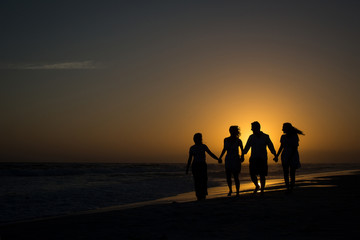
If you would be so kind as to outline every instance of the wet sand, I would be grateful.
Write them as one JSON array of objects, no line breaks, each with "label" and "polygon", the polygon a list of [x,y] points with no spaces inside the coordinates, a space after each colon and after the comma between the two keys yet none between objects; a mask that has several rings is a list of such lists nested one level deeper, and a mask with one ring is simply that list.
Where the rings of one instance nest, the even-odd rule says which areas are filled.
[{"label": "wet sand", "polygon": [[0,225],[0,240],[25,239],[183,239],[325,239],[344,239],[348,237],[358,237],[360,233],[360,223],[359,219],[360,209],[359,203],[360,195],[360,170],[351,175],[350,172],[341,172],[349,175],[320,175],[316,178],[307,176],[299,177],[296,188],[292,194],[285,194],[282,184],[276,184],[269,186],[264,196],[254,195],[247,191],[241,193],[240,197],[228,197],[221,191],[211,194],[206,201],[198,202],[183,197],[173,198],[149,204],[109,209],[40,220]]}]

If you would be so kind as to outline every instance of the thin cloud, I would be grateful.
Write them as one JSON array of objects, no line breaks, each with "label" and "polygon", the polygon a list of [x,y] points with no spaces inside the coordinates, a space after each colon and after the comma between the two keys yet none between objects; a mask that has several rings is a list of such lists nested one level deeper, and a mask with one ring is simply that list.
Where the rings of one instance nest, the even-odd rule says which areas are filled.
[{"label": "thin cloud", "polygon": [[105,67],[101,64],[93,61],[81,61],[79,62],[67,62],[48,64],[36,64],[16,65],[9,65],[3,68],[11,69],[28,70],[80,70],[97,69],[101,69]]}]

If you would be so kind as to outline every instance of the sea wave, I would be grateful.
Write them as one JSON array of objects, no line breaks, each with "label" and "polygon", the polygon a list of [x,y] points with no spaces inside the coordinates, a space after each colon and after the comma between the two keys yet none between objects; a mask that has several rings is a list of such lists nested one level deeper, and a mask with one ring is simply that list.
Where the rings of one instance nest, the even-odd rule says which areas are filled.
[{"label": "sea wave", "polygon": [[[0,163],[0,222],[4,223],[47,216],[60,215],[75,212],[131,203],[153,200],[193,191],[193,182],[191,174],[185,176],[185,164],[140,164],[106,163]],[[298,172],[302,174],[356,169],[360,168],[359,164],[304,164]],[[224,165],[214,164],[208,164],[209,187],[222,186],[226,185],[224,169]],[[281,164],[269,165],[269,172],[268,179],[282,177],[282,171]],[[241,175],[241,182],[250,181],[248,170],[248,165],[244,164]]]}]

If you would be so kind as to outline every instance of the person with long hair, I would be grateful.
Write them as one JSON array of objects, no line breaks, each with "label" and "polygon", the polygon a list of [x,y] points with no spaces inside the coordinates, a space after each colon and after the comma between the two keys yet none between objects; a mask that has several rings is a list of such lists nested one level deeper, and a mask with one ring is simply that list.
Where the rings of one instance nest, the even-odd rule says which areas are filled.
[{"label": "person with long hair", "polygon": [[207,175],[206,152],[213,158],[217,160],[220,164],[221,162],[217,157],[217,156],[211,152],[209,148],[202,142],[202,133],[196,133],[193,138],[195,145],[191,146],[189,152],[189,156],[186,168],[186,174],[188,174],[190,166],[191,165],[194,182],[195,191],[198,201],[206,199],[206,195],[208,195],[207,188],[207,183],[208,179]]},{"label": "person with long hair", "polygon": [[[293,127],[291,123],[284,123],[282,129],[284,133],[281,137],[280,142],[281,144],[277,153],[274,160],[277,162],[278,158],[281,152],[281,159],[283,170],[285,183],[288,194],[293,190],[295,183],[295,174],[297,169],[301,167],[298,149],[299,143],[299,139],[298,135],[305,135],[302,131],[294,127]],[[289,179],[289,172],[290,174],[290,182]]]},{"label": "person with long hair", "polygon": [[[223,149],[219,158],[221,160],[226,151],[225,161],[225,169],[227,182],[229,189],[228,197],[232,195],[232,178],[233,176],[236,188],[236,195],[239,196],[240,187],[240,183],[239,176],[241,169],[241,164],[244,160],[242,152],[243,152],[243,146],[242,142],[239,137],[240,135],[240,131],[238,126],[230,126],[229,130],[230,136],[224,139],[224,145]],[[241,150],[241,157],[239,151],[239,146]]]}]

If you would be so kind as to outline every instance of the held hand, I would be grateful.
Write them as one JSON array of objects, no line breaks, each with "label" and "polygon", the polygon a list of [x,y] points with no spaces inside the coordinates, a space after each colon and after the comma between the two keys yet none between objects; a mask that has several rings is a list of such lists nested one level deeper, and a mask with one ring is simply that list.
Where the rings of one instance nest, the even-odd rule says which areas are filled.
[{"label": "held hand", "polygon": [[219,158],[218,161],[219,165],[220,164],[222,163],[222,159]]},{"label": "held hand", "polygon": [[244,163],[244,155],[241,155],[240,159],[242,163],[243,161]]},{"label": "held hand", "polygon": [[278,162],[278,157],[276,155],[273,160],[276,162]]}]

